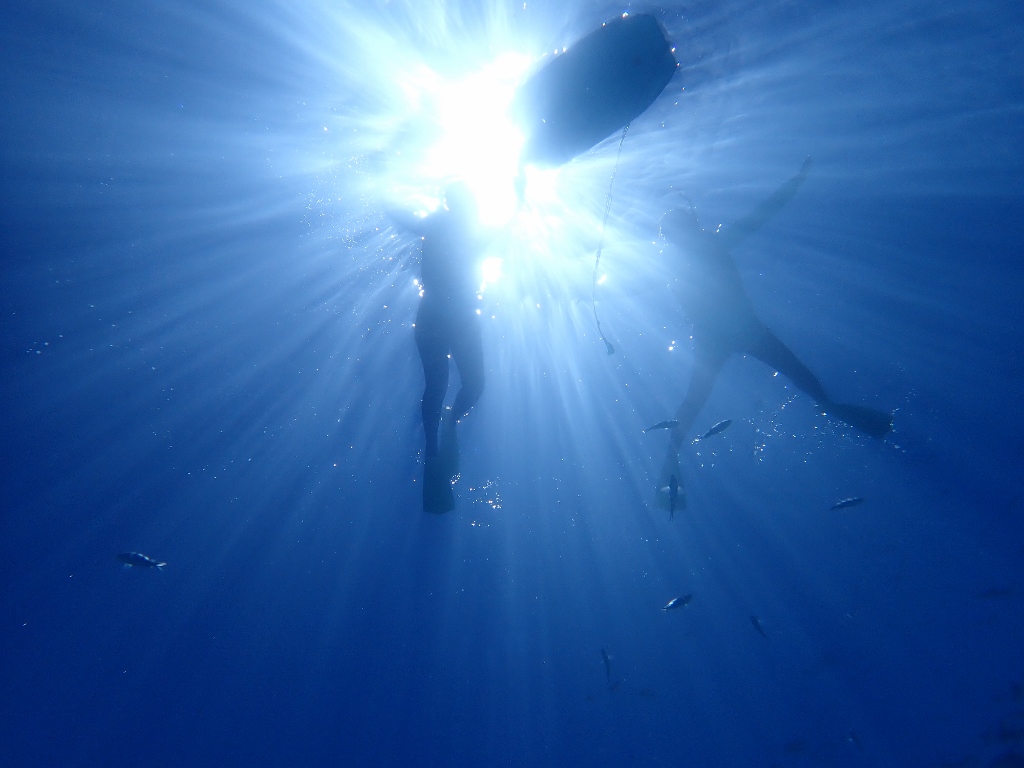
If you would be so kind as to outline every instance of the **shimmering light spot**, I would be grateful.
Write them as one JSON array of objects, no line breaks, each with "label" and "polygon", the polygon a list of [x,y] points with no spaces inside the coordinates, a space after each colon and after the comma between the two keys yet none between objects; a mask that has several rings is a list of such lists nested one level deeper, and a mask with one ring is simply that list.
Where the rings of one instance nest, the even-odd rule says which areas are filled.
[{"label": "shimmering light spot", "polygon": [[483,223],[504,223],[514,212],[516,203],[513,180],[517,173],[523,136],[510,120],[508,112],[515,89],[530,63],[529,57],[507,53],[489,66],[446,89],[441,102],[440,122],[445,133],[432,152],[431,158],[439,170],[451,169],[467,182],[478,198]]},{"label": "shimmering light spot", "polygon": [[498,257],[489,257],[483,261],[481,268],[483,281],[484,285],[497,283],[502,275],[503,260]]}]

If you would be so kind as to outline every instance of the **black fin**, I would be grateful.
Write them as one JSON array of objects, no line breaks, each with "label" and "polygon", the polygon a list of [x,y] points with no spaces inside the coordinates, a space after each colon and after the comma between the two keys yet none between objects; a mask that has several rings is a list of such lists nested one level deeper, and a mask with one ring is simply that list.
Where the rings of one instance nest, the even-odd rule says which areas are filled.
[{"label": "black fin", "polygon": [[876,439],[884,438],[892,429],[892,414],[861,406],[846,404],[829,404],[825,410],[826,414],[838,419]]}]

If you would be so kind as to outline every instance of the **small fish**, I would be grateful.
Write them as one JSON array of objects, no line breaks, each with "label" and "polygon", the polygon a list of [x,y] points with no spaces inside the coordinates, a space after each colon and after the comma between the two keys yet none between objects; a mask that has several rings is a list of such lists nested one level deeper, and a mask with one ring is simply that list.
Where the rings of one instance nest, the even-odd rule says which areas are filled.
[{"label": "small fish", "polygon": [[144,568],[155,568],[161,571],[168,563],[156,560],[142,553],[132,551],[132,552],[121,553],[116,556],[119,561],[123,563],[125,568],[137,567]]},{"label": "small fish", "polygon": [[661,609],[665,611],[688,605],[687,604],[691,601],[693,597],[692,593],[688,593],[680,597],[673,598]]},{"label": "small fish", "polygon": [[850,497],[839,501],[830,507],[830,510],[835,510],[848,508],[860,505],[865,500],[861,497]]},{"label": "small fish", "polygon": [[727,429],[732,423],[731,419],[726,419],[715,424],[703,435],[695,440],[695,441],[703,440],[715,435],[719,434]]},{"label": "small fish", "polygon": [[678,426],[679,422],[678,420],[666,420],[660,422],[645,429],[642,431],[645,433],[661,429],[670,429]]},{"label": "small fish", "polygon": [[601,653],[606,671],[606,678],[609,691],[613,691],[614,687],[612,682],[611,663],[610,656],[604,648],[602,648]]},{"label": "small fish", "polygon": [[751,615],[750,620],[757,632],[761,635],[766,638],[768,637],[761,624],[757,616]]}]

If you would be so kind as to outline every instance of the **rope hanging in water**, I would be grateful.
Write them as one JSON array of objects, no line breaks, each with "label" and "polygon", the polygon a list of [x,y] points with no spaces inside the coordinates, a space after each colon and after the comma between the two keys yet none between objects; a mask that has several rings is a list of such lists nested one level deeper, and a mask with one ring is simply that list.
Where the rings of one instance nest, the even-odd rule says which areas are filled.
[{"label": "rope hanging in water", "polygon": [[623,129],[618,148],[615,164],[609,185],[598,247],[596,253],[592,282],[592,308],[595,321],[600,337],[605,344],[607,355],[615,354],[615,349],[604,335],[596,307],[596,289],[600,259],[603,248],[605,230],[612,202],[612,190],[624,142],[629,126],[628,122]]}]

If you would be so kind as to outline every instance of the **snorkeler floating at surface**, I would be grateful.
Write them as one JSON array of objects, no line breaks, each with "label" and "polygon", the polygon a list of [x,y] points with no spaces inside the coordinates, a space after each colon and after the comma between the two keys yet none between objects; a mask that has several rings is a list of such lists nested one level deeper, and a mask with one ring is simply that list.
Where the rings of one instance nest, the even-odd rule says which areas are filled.
[{"label": "snorkeler floating at surface", "polygon": [[720,371],[732,354],[749,354],[786,376],[797,388],[811,396],[824,414],[879,439],[888,434],[892,426],[891,414],[856,405],[834,402],[814,375],[759,319],[743,287],[740,276],[729,250],[746,237],[758,230],[792,198],[806,177],[811,161],[808,157],[797,175],[785,183],[771,196],[730,228],[719,231],[703,230],[693,208],[676,208],[666,212],[661,221],[661,234],[679,267],[672,288],[693,329],[693,369],[688,390],[674,417],[668,451],[659,476],[658,499],[664,504],[670,481],[681,477],[678,464],[679,449],[709,396]]},{"label": "snorkeler floating at surface", "polygon": [[[453,479],[458,472],[458,445],[456,437],[456,423],[466,415],[481,397],[484,387],[483,349],[477,307],[479,284],[479,261],[484,239],[477,222],[476,205],[472,194],[464,184],[456,183],[445,189],[445,207],[423,220],[392,213],[392,217],[406,228],[422,237],[421,276],[422,296],[415,320],[415,338],[424,373],[425,385],[422,401],[422,422],[426,440],[423,500],[425,511],[444,514],[454,508]],[[443,404],[448,389],[449,357],[457,365],[461,385],[451,409],[444,409]]]}]

